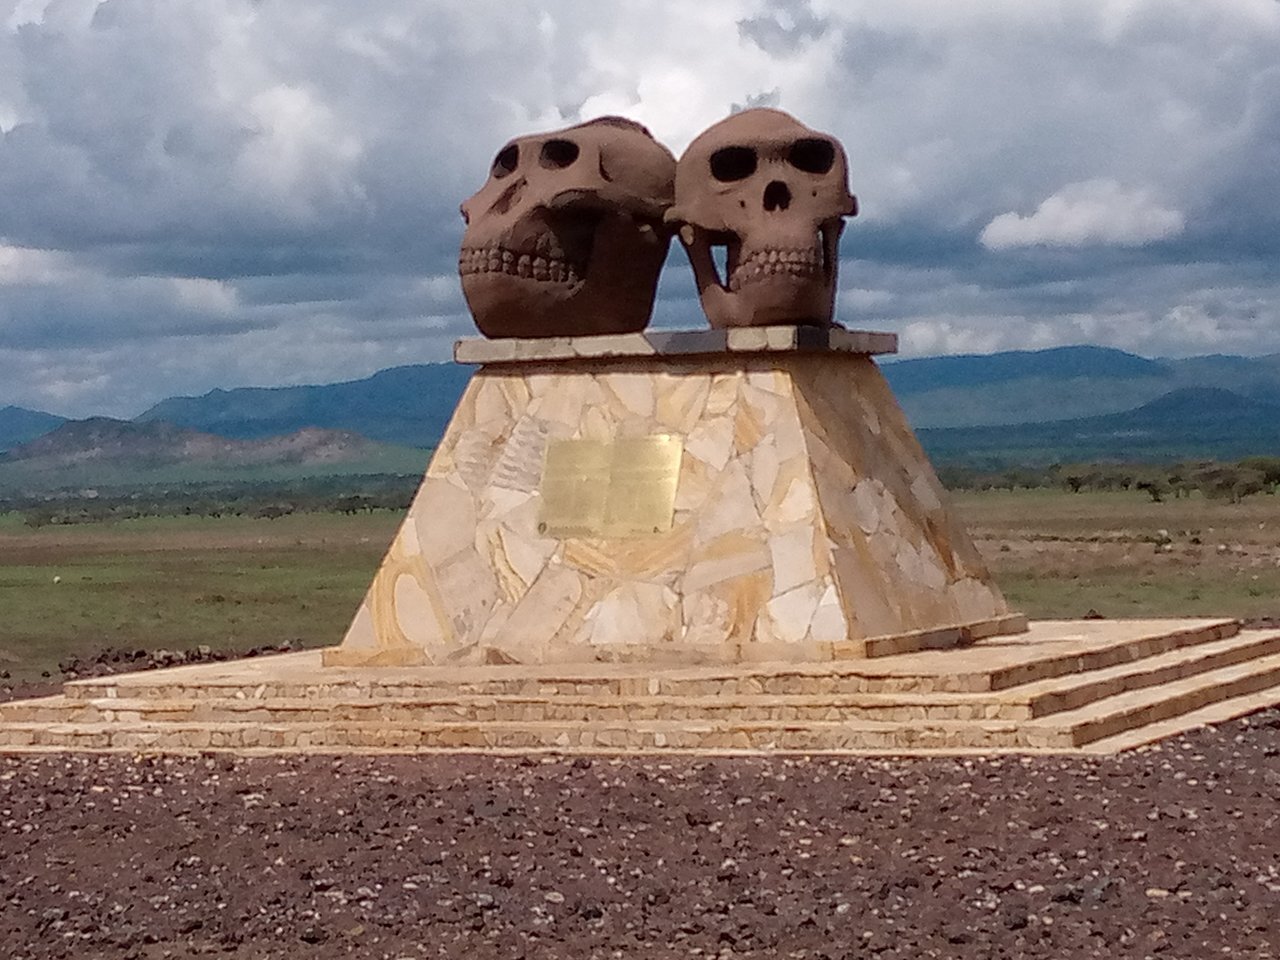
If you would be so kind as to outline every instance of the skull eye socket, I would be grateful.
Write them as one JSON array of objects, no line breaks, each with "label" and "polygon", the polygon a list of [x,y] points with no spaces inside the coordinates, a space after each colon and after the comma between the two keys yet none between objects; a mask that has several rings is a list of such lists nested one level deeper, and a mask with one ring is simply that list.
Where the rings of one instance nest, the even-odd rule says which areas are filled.
[{"label": "skull eye socket", "polygon": [[832,169],[835,159],[835,147],[829,140],[817,138],[807,138],[796,141],[791,147],[788,153],[788,160],[791,165],[804,172],[812,174],[826,174]]},{"label": "skull eye socket", "polygon": [[541,149],[540,162],[543,167],[558,169],[567,168],[577,160],[580,152],[579,147],[571,141],[559,139],[554,139],[546,142]]},{"label": "skull eye socket", "polygon": [[711,155],[709,163],[712,176],[717,180],[723,182],[734,182],[750,176],[757,170],[757,152],[749,147],[731,146],[719,149]]},{"label": "skull eye socket", "polygon": [[514,172],[519,162],[519,148],[517,144],[510,144],[501,150],[494,159],[492,170],[492,175],[496,178],[502,178]]}]

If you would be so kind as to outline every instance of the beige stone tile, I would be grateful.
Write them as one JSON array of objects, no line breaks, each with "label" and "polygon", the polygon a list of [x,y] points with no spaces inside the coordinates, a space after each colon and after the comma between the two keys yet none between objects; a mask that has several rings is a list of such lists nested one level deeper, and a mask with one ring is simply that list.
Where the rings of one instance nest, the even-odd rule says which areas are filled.
[{"label": "beige stone tile", "polygon": [[545,539],[531,541],[502,526],[488,524],[487,541],[482,550],[483,555],[490,557],[503,600],[509,603],[515,603],[540,574],[557,548],[557,542]]},{"label": "beige stone tile", "polygon": [[775,500],[765,512],[766,521],[772,530],[797,523],[811,523],[817,519],[817,502],[812,484],[806,470],[795,460],[780,467],[779,483],[775,484]]},{"label": "beige stone tile", "polygon": [[768,629],[762,625],[760,632],[762,641],[767,642],[771,639],[788,644],[798,644],[808,636],[811,622],[824,593],[824,585],[818,582],[809,582],[771,599],[766,606]]},{"label": "beige stone tile", "polygon": [[489,480],[491,485],[527,492],[535,491],[540,483],[549,431],[545,423],[526,415],[516,421],[494,464]]},{"label": "beige stone tile", "polygon": [[771,552],[759,535],[739,530],[730,530],[691,551],[687,573],[678,581],[682,591],[688,594],[696,593],[712,585],[748,574],[767,571],[771,563]]},{"label": "beige stone tile", "polygon": [[705,463],[714,471],[723,470],[733,452],[734,444],[734,421],[726,417],[705,417],[689,434],[684,443],[684,456],[697,458]]},{"label": "beige stone tile", "polygon": [[783,532],[771,533],[768,539],[773,571],[773,590],[775,597],[818,579],[818,574],[814,560],[814,549],[815,529],[811,524],[795,526]]},{"label": "beige stone tile", "polygon": [[623,372],[599,375],[597,379],[605,391],[626,413],[650,421],[654,416],[656,408],[654,387],[655,379],[652,374],[636,372]]},{"label": "beige stone tile", "polygon": [[451,479],[429,477],[424,482],[417,502],[402,530],[404,549],[409,556],[421,553],[428,564],[437,563],[474,543],[477,516],[474,499],[470,491]]},{"label": "beige stone tile", "polygon": [[709,502],[698,521],[695,539],[696,544],[704,544],[729,532],[755,530],[761,526],[761,518],[756,511],[749,481],[743,462],[736,459],[727,463],[720,475],[710,497]]},{"label": "beige stone tile", "polygon": [[778,396],[785,396],[790,394],[790,375],[775,367],[770,366],[765,368],[749,368],[745,374],[746,383],[755,391],[760,391]]},{"label": "beige stone tile", "polygon": [[428,593],[414,576],[402,572],[395,579],[392,586],[394,614],[401,634],[413,645],[424,649],[437,651],[450,645],[453,639],[451,630],[446,632],[443,611],[437,609]]},{"label": "beige stone tile", "polygon": [[733,451],[738,456],[747,455],[768,433],[770,425],[759,413],[746,403],[739,403],[733,418]]},{"label": "beige stone tile", "polygon": [[776,447],[767,436],[762,442],[756,445],[750,457],[750,475],[752,492],[758,510],[763,514],[768,504],[773,501],[776,483],[779,473],[780,463]]},{"label": "beige stone tile", "polygon": [[610,647],[620,645],[670,644],[680,633],[679,599],[674,590],[662,584],[644,583],[622,583],[606,594],[586,616],[586,625],[590,632],[590,643],[595,647]]},{"label": "beige stone tile", "polygon": [[682,456],[680,472],[675,499],[673,503],[677,522],[692,522],[691,514],[702,510],[718,480],[718,470],[697,457],[691,456]]},{"label": "beige stone tile", "polygon": [[846,642],[850,637],[842,605],[834,583],[827,582],[811,620],[809,638],[814,642],[836,644]]},{"label": "beige stone tile", "polygon": [[714,374],[712,378],[705,409],[704,418],[722,417],[730,414],[737,402],[742,376],[740,372]]},{"label": "beige stone tile", "polygon": [[693,547],[694,527],[691,523],[678,524],[666,532],[638,538],[595,539],[572,539],[564,541],[563,562],[591,577],[614,579],[670,581],[687,568]]},{"label": "beige stone tile", "polygon": [[520,663],[538,663],[544,660],[553,639],[571,617],[584,592],[584,583],[580,574],[561,565],[549,564],[524,596],[513,608],[501,627],[486,637],[486,647],[498,651],[512,661]]}]

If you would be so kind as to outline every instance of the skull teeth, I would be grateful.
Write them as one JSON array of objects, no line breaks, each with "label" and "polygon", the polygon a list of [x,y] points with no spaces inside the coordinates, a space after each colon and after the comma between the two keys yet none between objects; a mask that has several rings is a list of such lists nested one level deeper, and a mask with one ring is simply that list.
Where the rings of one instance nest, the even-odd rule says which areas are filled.
[{"label": "skull teeth", "polygon": [[584,267],[565,258],[543,253],[533,254],[495,245],[484,247],[466,247],[461,250],[459,260],[459,273],[463,276],[498,273],[539,282],[554,282],[575,284],[581,282],[585,273]]},{"label": "skull teeth", "polygon": [[825,279],[823,254],[821,249],[768,249],[754,251],[739,262],[729,276],[729,290],[735,291],[747,284],[768,280],[782,276],[794,277],[799,279],[818,280]]}]

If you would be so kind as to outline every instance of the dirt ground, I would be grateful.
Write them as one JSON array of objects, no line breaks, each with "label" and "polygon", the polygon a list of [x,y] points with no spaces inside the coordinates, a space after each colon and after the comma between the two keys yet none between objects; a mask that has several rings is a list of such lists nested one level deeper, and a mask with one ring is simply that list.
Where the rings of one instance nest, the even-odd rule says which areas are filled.
[{"label": "dirt ground", "polygon": [[[631,758],[614,760],[437,757],[154,758],[72,755],[0,758],[0,956],[16,960],[162,958],[674,958],[679,957],[1280,958],[1280,709],[1118,757],[896,760]],[[1280,524],[1270,498],[1254,498],[1238,510],[1215,504],[1147,505],[1136,499],[988,494],[959,498],[962,514],[1014,603],[1036,616],[1200,612],[1262,618],[1280,613]],[[344,520],[321,532],[309,526],[158,527],[49,537],[13,531],[8,542],[12,596],[30,596],[31,620],[88,572],[73,567],[51,585],[51,564],[179,551],[212,557],[259,557],[264,549],[352,558],[339,584],[357,598],[392,526],[383,519],[374,531]],[[168,584],[175,593],[153,629],[140,617],[122,618],[128,639],[150,649],[211,590],[234,603],[244,589],[228,574],[225,583]],[[52,690],[50,678],[0,679],[0,697]],[[75,671],[98,672],[112,665],[76,662]],[[71,650],[88,658],[101,644]],[[130,589],[127,570],[113,589]],[[260,609],[244,591],[244,611]],[[270,615],[294,623],[284,607]]]},{"label": "dirt ground", "polygon": [[510,958],[843,957],[1275,958],[1280,950],[1280,711],[1271,711],[1116,758],[874,759],[548,759],[428,757],[240,759],[59,756],[0,759],[0,942],[12,960],[220,956],[237,958],[422,957]]}]

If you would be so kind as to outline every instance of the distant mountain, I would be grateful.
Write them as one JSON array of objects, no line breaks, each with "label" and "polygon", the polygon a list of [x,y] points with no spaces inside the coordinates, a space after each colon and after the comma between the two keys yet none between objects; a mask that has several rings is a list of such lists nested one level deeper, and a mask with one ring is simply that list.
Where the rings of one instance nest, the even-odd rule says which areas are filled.
[{"label": "distant mountain", "polygon": [[438,441],[472,372],[472,368],[450,363],[405,366],[384,370],[365,379],[326,385],[266,388],[216,389],[200,397],[176,397],[160,402],[135,419],[141,422],[160,420],[226,437],[248,439],[285,434],[309,427],[351,431],[374,440],[423,448],[431,447]]},{"label": "distant mountain", "polygon": [[65,418],[50,414],[14,406],[0,407],[0,452],[28,441],[44,434],[65,422]]},{"label": "distant mountain", "polygon": [[[1134,435],[1133,456],[1230,456],[1232,451],[1270,452],[1271,423],[1280,404],[1280,355],[1251,358],[1219,355],[1180,359],[1149,359],[1111,348],[1080,346],[1040,350],[885,361],[881,367],[912,424],[947,459],[1014,455],[1048,461],[1080,456],[1084,450],[1108,456],[1125,454],[1127,442],[1115,438]],[[165,422],[202,433],[243,441],[292,434],[307,428],[344,431],[398,446],[430,448],[438,441],[472,372],[470,367],[446,363],[395,367],[361,380],[325,385],[214,390],[202,396],[168,398],[135,419],[140,423]],[[36,437],[63,422],[58,418],[9,408],[0,411],[0,449]],[[6,423],[18,423],[25,432],[6,445]]]},{"label": "distant mountain", "polygon": [[0,487],[41,488],[155,482],[179,482],[225,478],[260,479],[354,473],[419,473],[427,459],[421,450],[391,447],[350,432],[309,428],[286,435],[254,440],[229,439],[159,421],[140,423],[103,418],[66,422],[45,435],[0,454]]},{"label": "distant mountain", "polygon": [[1164,364],[1116,349],[1094,346],[1069,346],[1034,351],[1010,351],[985,355],[955,355],[890,361],[883,366],[899,396],[946,388],[983,386],[1017,380],[1046,378],[1059,380],[1083,377],[1113,379],[1168,377],[1168,371]]},{"label": "distant mountain", "polygon": [[1185,388],[1228,386],[1240,395],[1264,402],[1280,402],[1280,356],[1259,357],[1211,356],[1174,360],[1150,360],[1115,349],[1096,347],[1067,347],[1036,351],[1018,351],[986,355],[938,357],[885,362],[882,368],[911,422],[918,428],[988,426],[1086,418],[1132,410],[1173,391]]},{"label": "distant mountain", "polygon": [[1079,346],[1033,351],[1015,351],[986,355],[968,355],[888,361],[881,366],[910,421],[918,427],[964,427],[1076,418],[1122,411],[1133,408],[1179,386],[1172,371],[1163,363],[1110,348]]},{"label": "distant mountain", "polygon": [[983,465],[1084,460],[1112,460],[1237,459],[1253,455],[1280,455],[1280,406],[1213,386],[1176,389],[1128,412],[1095,417],[1001,426],[918,430],[920,440],[935,461]]},{"label": "distant mountain", "polygon": [[268,463],[328,463],[354,460],[366,455],[377,445],[355,433],[308,428],[288,435],[255,441],[233,440],[157,421],[142,424],[101,417],[65,422],[47,434],[12,449],[0,457],[1,462],[36,462],[49,467],[62,467],[91,462],[110,463],[125,462],[133,466],[175,463],[211,463],[223,466],[240,466]]}]

